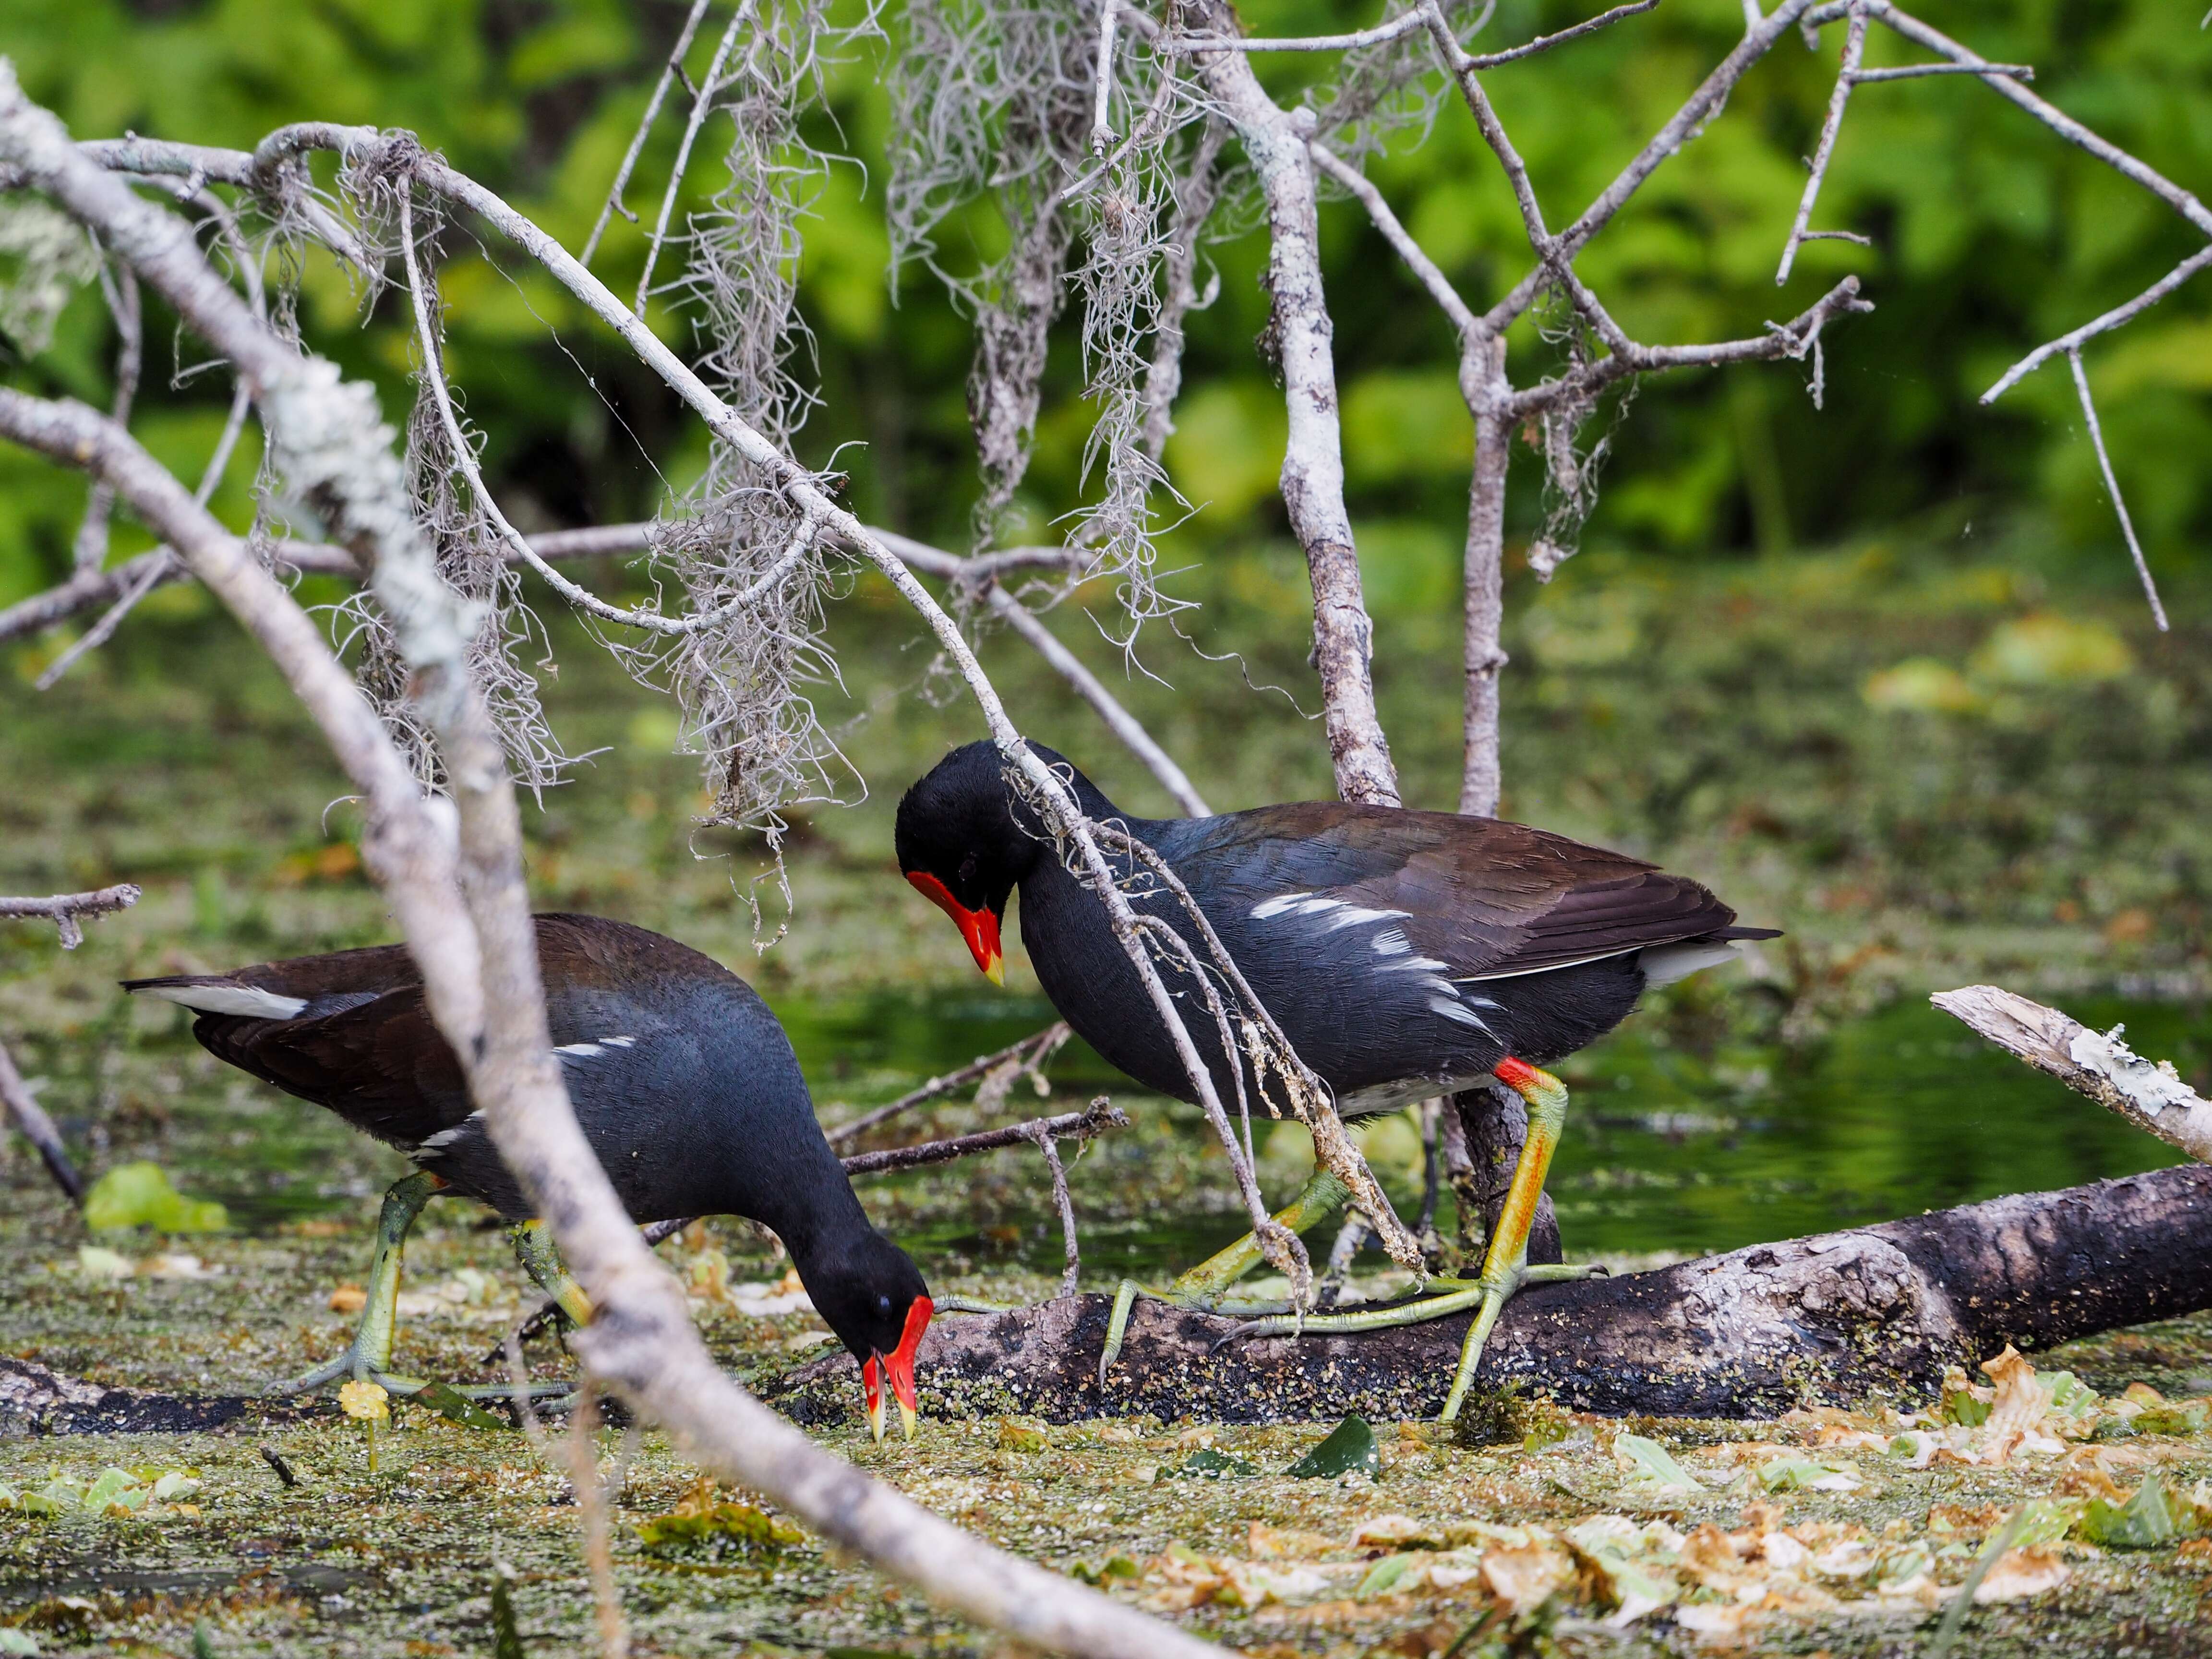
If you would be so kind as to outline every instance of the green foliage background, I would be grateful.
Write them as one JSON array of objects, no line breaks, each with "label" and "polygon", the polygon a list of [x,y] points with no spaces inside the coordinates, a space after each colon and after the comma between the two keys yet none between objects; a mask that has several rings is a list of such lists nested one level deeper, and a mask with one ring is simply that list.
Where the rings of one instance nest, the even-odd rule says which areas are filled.
[{"label": "green foliage background", "polygon": [[[1834,70],[1835,28],[1819,56],[1784,43],[1581,262],[1630,331],[1658,342],[1757,332],[1856,270],[1880,308],[1831,332],[1826,411],[1814,410],[1798,364],[1650,383],[1623,422],[1588,545],[1705,560],[1839,541],[1905,522],[1919,546],[2002,536],[2006,553],[2077,585],[2124,586],[2125,556],[2062,368],[2047,368],[1990,410],[1973,399],[2021,351],[2136,291],[2190,252],[2195,237],[2175,215],[1973,83],[1952,77],[1861,88],[1816,222],[1870,234],[1874,247],[1812,244],[1781,293],[1771,278]],[[603,0],[15,1],[0,21],[0,49],[80,137],[138,132],[236,146],[302,117],[407,127],[515,200],[571,246],[580,244],[684,8]],[[893,304],[882,214],[880,43],[866,43],[835,71],[817,137],[856,158],[823,180],[807,236],[802,292],[825,403],[804,434],[809,459],[840,458],[865,514],[910,532],[958,540],[973,483],[963,392],[969,333],[923,272],[909,271]],[[461,243],[447,273],[454,363],[510,513],[538,526],[635,516],[700,465],[699,432],[547,282]],[[1454,599],[1469,440],[1446,328],[1354,208],[1324,210],[1352,499],[1376,608],[1386,616],[1440,610]],[[1993,59],[2033,63],[2039,90],[2187,186],[2212,174],[2212,42],[2187,9],[2142,0],[1962,0],[1927,15]],[[1735,0],[1668,0],[1655,13],[1489,78],[1555,223],[1587,202],[1741,33]],[[2155,565],[2183,599],[2202,570],[2212,439],[2212,321],[2201,282],[2089,353],[2091,373],[2123,481]],[[1220,298],[1195,319],[1171,473],[1197,513],[1173,539],[1198,559],[1279,540],[1280,405],[1252,348],[1266,317],[1258,239],[1216,246]],[[1407,222],[1473,299],[1493,297],[1527,262],[1510,195],[1460,106],[1372,165]],[[0,603],[40,586],[64,565],[82,486],[13,453],[0,457]],[[388,410],[404,407],[408,342],[389,303],[356,326],[356,296],[332,268],[309,270],[310,329],[317,344],[386,382]],[[1062,329],[1025,502],[1038,532],[1079,501],[1084,430],[1072,329]],[[155,322],[142,434],[186,468],[211,447],[227,389],[218,374],[167,387],[172,331]],[[22,382],[104,400],[108,325],[88,293]],[[1273,33],[1369,22],[1373,4],[1252,0],[1247,25]],[[1588,9],[1547,0],[1503,0],[1485,40],[1504,44],[1574,21]],[[681,125],[665,114],[630,197],[649,214]],[[599,264],[619,293],[635,277],[643,238],[618,222]],[[1516,534],[1534,526],[1540,477],[1524,453],[1513,483]],[[981,210],[956,222],[947,247],[990,247],[998,228]],[[1274,58],[1262,67],[1285,94],[1326,63]],[[1525,329],[1515,343],[1516,379],[1539,372],[1544,348]],[[717,183],[713,129],[695,166],[695,196]],[[223,501],[241,507],[252,455],[234,465]],[[1871,61],[1905,62],[1902,44],[1875,29]]]}]

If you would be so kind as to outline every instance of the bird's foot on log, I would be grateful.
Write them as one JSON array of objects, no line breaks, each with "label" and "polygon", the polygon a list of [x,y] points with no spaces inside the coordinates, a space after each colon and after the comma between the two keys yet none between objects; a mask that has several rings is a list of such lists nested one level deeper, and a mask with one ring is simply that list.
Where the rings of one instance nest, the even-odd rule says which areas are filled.
[{"label": "bird's foot on log", "polygon": [[[1105,1390],[1108,1371],[1121,1351],[1134,1303],[1139,1296],[1200,1312],[1253,1315],[1287,1310],[1287,1305],[1274,1302],[1229,1303],[1230,1288],[1265,1259],[1255,1235],[1249,1234],[1188,1271],[1164,1287],[1154,1287],[1126,1279],[1118,1285],[1097,1371],[1099,1389]],[[1350,1189],[1326,1167],[1317,1168],[1291,1202],[1273,1218],[1293,1232],[1303,1232],[1330,1217],[1347,1201]]]}]

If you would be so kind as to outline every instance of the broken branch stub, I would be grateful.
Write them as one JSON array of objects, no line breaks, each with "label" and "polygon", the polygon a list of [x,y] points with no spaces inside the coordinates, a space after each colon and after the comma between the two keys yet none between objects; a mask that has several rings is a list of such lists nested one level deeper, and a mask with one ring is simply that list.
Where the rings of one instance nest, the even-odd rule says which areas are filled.
[{"label": "broken branch stub", "polygon": [[2170,1060],[2154,1062],[2135,1054],[2122,1039],[2123,1026],[2100,1035],[2063,1012],[1995,986],[1972,986],[1932,994],[1931,1003],[2008,1053],[2200,1162],[2212,1162],[2212,1105],[2181,1079]]}]

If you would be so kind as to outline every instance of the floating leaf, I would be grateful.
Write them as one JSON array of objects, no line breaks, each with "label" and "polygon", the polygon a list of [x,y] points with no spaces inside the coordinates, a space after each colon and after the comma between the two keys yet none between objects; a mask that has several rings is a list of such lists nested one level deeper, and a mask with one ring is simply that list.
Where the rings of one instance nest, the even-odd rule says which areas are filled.
[{"label": "floating leaf", "polygon": [[35,1659],[40,1652],[39,1644],[29,1633],[16,1628],[0,1626],[0,1655],[10,1659]]},{"label": "floating leaf", "polygon": [[373,1421],[388,1419],[389,1413],[387,1390],[374,1382],[358,1379],[343,1383],[338,1391],[339,1403],[346,1415],[359,1419]]},{"label": "floating leaf", "polygon": [[710,1480],[702,1479],[670,1512],[645,1520],[639,1527],[640,1540],[647,1551],[661,1554],[694,1553],[769,1557],[805,1542],[805,1535],[797,1528],[744,1503],[722,1499]]},{"label": "floating leaf", "polygon": [[98,1230],[150,1226],[164,1233],[204,1233],[226,1231],[229,1224],[226,1206],[216,1201],[191,1200],[175,1191],[166,1171],[151,1161],[138,1161],[113,1168],[100,1178],[87,1194],[82,1212],[87,1226]]},{"label": "floating leaf", "polygon": [[2137,1433],[2182,1436],[2203,1434],[2212,1423],[2212,1402],[2201,1398],[2185,1401],[2156,1403],[2138,1413],[2132,1420],[2132,1426]]},{"label": "floating leaf", "polygon": [[449,1384],[433,1382],[410,1395],[408,1403],[427,1407],[448,1420],[478,1431],[510,1431],[514,1426],[507,1420],[481,1407]]},{"label": "floating leaf", "polygon": [[1137,1561],[1125,1555],[1117,1555],[1097,1565],[1079,1560],[1069,1568],[1070,1576],[1081,1582],[1096,1586],[1109,1579],[1135,1579],[1141,1577],[1143,1569]]},{"label": "floating leaf", "polygon": [[1380,1472],[1379,1449],[1370,1425],[1358,1414],[1348,1414],[1329,1435],[1284,1472],[1293,1478],[1335,1478],[1354,1471],[1373,1474]]},{"label": "floating leaf", "polygon": [[[80,1506],[89,1513],[103,1513],[125,1494],[138,1487],[137,1478],[121,1468],[110,1468],[102,1471],[80,1501]],[[142,1507],[146,1498],[142,1490],[138,1494],[138,1503]]]},{"label": "floating leaf", "polygon": [[1376,1562],[1362,1578],[1354,1593],[1358,1599],[1366,1599],[1386,1594],[1402,1579],[1419,1558],[1407,1553],[1386,1557]]},{"label": "floating leaf", "polygon": [[1255,1466],[1235,1456],[1207,1446],[1194,1451],[1187,1457],[1182,1463],[1166,1472],[1170,1478],[1194,1478],[1213,1480],[1254,1477],[1260,1472]]},{"label": "floating leaf", "polygon": [[2092,1542],[2112,1548],[2136,1549],[2159,1547],[2172,1541],[2179,1531],[2160,1480],[2154,1473],[2123,1506],[2101,1498],[2091,1498],[2085,1506],[2077,1528],[2081,1536]]},{"label": "floating leaf", "polygon": [[1630,1486],[1698,1492],[1703,1491],[1702,1482],[1680,1465],[1662,1444],[1648,1437],[1625,1432],[1614,1437],[1615,1459],[1631,1468]]},{"label": "floating leaf", "polygon": [[1863,1483],[1858,1473],[1849,1464],[1785,1456],[1766,1463],[1757,1470],[1757,1477],[1763,1489],[1772,1493],[1802,1489],[1830,1492],[1847,1492],[1857,1489]]},{"label": "floating leaf", "polygon": [[1048,1449],[1050,1443],[1047,1427],[1042,1420],[1032,1418],[1010,1417],[1000,1420],[998,1433],[998,1443],[1001,1449],[1026,1454],[1038,1453]]}]

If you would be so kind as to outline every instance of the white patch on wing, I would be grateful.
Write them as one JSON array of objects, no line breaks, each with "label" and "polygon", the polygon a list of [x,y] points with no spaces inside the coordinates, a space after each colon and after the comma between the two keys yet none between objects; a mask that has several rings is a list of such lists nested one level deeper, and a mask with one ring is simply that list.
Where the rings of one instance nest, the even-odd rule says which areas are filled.
[{"label": "white patch on wing", "polygon": [[143,994],[200,1012],[258,1018],[285,1020],[296,1017],[307,1005],[307,1000],[240,984],[205,984],[143,987]]},{"label": "white patch on wing", "polygon": [[1446,1018],[1482,1030],[1486,1035],[1494,1035],[1490,1027],[1474,1012],[1455,997],[1435,996],[1429,1000],[1428,1006],[1431,1011]]},{"label": "white patch on wing", "polygon": [[1408,916],[1410,913],[1396,909],[1371,908],[1343,904],[1343,914],[1334,919],[1326,931],[1334,932],[1346,927]]},{"label": "white patch on wing", "polygon": [[616,1048],[627,1048],[633,1046],[636,1040],[634,1036],[624,1035],[603,1039],[605,1047]]},{"label": "white patch on wing", "polygon": [[1257,920],[1270,920],[1284,913],[1310,896],[1306,892],[1293,892],[1268,899],[1253,907],[1249,913],[1252,918]]},{"label": "white patch on wing", "polygon": [[481,1110],[473,1111],[461,1123],[438,1132],[424,1139],[416,1149],[413,1157],[417,1160],[439,1158],[460,1136],[469,1132],[482,1116]]},{"label": "white patch on wing", "polygon": [[1402,928],[1394,927],[1378,932],[1370,939],[1370,948],[1378,954],[1388,956],[1406,956],[1411,951],[1411,945]]},{"label": "white patch on wing", "polygon": [[556,1047],[553,1051],[556,1055],[573,1060],[593,1059],[604,1055],[610,1048],[628,1048],[635,1040],[626,1036],[594,1041],[585,1041]]}]

